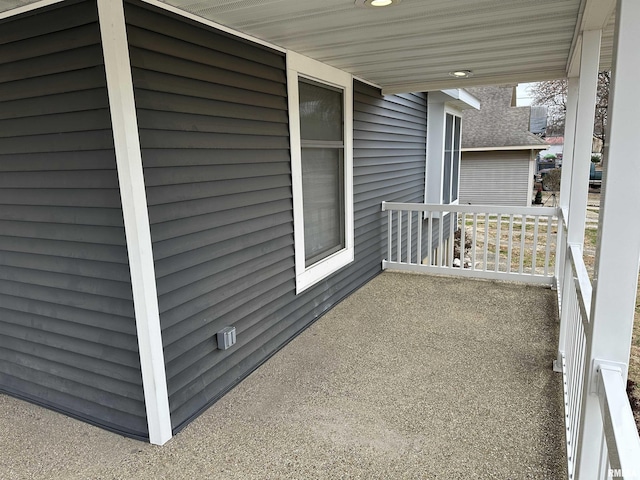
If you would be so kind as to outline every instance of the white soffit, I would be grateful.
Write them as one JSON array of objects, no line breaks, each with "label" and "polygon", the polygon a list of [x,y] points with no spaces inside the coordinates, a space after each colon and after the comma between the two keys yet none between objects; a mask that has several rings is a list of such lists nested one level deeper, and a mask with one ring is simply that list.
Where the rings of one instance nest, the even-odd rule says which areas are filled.
[{"label": "white soffit", "polygon": [[[164,3],[232,29],[334,66],[381,87],[387,93],[463,88],[468,86],[535,81],[565,77],[570,56],[577,42],[577,32],[584,26],[584,15],[602,15],[597,4],[603,0],[439,0],[404,0],[395,6],[374,8],[358,8],[353,0],[159,0]],[[601,68],[609,68],[611,57],[613,20],[609,22],[603,35]],[[0,13],[38,2],[34,0],[0,0]],[[454,79],[448,75],[453,70],[472,70],[472,78]]]},{"label": "white soffit", "polygon": [[[577,25],[585,8],[580,0],[439,0],[404,0],[396,6],[381,8],[357,8],[354,0],[166,0],[169,4],[253,36],[324,62],[381,86],[388,93],[416,90],[440,90],[455,87],[509,82],[514,83],[564,77]],[[461,69],[473,71],[473,77],[459,81],[450,77],[448,72]]]}]

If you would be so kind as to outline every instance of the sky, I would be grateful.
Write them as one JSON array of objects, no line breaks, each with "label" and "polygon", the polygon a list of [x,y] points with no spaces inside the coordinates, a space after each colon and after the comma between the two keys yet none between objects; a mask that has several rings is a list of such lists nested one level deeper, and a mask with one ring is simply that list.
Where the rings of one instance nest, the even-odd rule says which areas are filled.
[{"label": "sky", "polygon": [[528,87],[533,84],[529,83],[523,83],[519,84],[518,83],[516,97],[517,95],[517,106],[527,106],[531,105],[532,100],[528,91]]}]

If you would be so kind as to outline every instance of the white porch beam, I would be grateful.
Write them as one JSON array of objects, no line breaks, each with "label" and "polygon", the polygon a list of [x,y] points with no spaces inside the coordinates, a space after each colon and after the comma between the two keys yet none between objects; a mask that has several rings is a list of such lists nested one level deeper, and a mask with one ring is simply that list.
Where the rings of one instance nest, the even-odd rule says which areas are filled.
[{"label": "white porch beam", "polygon": [[567,68],[567,77],[579,76],[581,43],[581,32],[593,30],[604,30],[614,10],[616,0],[585,0],[576,29],[574,40],[572,43],[571,51]]},{"label": "white porch beam", "polygon": [[[640,93],[637,87],[640,70],[637,51],[640,35],[637,27],[640,23],[640,3],[636,0],[619,0],[617,4],[617,17],[608,119],[608,143],[605,147],[606,158],[600,214],[595,276],[591,310],[591,334],[587,346],[585,360],[589,375],[585,380],[577,471],[578,478],[593,478],[591,472],[597,472],[602,425],[601,415],[594,377],[596,366],[600,363],[620,366],[623,384],[626,380],[632,333],[640,254],[640,222],[628,215],[640,211],[640,198],[637,193],[637,187],[640,182],[640,156],[636,145],[640,124],[637,110],[640,106]],[[625,447],[638,449],[637,438]]]},{"label": "white porch beam", "polygon": [[581,31],[596,30],[602,30],[607,24],[616,4],[616,0],[587,0],[585,6],[581,20]]},{"label": "white porch beam", "polygon": [[144,394],[150,442],[159,445],[166,443],[172,436],[165,370],[151,239],[133,88],[123,5],[123,0],[97,0],[99,19],[118,174],[128,253]]}]

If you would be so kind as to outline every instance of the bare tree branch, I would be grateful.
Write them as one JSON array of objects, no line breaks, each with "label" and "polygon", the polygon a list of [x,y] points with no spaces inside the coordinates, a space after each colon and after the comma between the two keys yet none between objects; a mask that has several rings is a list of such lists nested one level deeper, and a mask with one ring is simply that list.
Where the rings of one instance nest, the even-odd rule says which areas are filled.
[{"label": "bare tree branch", "polygon": [[[564,131],[567,95],[567,80],[554,80],[552,81],[540,82],[533,85],[529,89],[533,99],[533,105],[548,106],[548,115],[547,136],[558,135],[562,135]],[[610,71],[605,71],[598,74],[598,79],[596,99],[596,108],[594,120],[594,135],[604,141],[607,119],[608,99],[610,80]]]}]

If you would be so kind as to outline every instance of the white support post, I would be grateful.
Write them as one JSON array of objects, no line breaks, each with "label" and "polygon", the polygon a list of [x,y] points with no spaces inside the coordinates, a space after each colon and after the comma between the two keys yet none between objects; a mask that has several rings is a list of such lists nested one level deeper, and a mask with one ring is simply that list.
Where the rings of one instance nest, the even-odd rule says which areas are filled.
[{"label": "white support post", "polygon": [[[563,222],[566,222],[567,218],[571,188],[575,132],[577,112],[579,81],[579,77],[573,77],[568,79],[565,125],[565,143],[563,153],[562,169],[566,173],[561,176],[561,182],[558,206],[562,213]],[[564,288],[565,284],[563,275],[565,271],[566,249],[566,240],[562,223],[559,218],[557,228],[555,274],[557,288],[561,289],[559,299],[565,298],[565,293]],[[564,343],[565,333],[561,326],[558,354],[558,365],[561,363],[560,352],[564,350]],[[559,371],[556,367],[554,363],[554,370]]]},{"label": "white support post", "polygon": [[575,127],[575,134],[571,164],[571,180],[569,192],[569,207],[567,228],[568,232],[567,239],[568,243],[583,245],[589,182],[594,118],[595,112],[601,37],[601,30],[583,31],[580,71]]},{"label": "white support post", "polygon": [[[574,149],[574,144],[577,113],[579,81],[578,77],[568,77],[565,123],[565,130],[562,169],[565,173],[561,177],[559,200],[558,206],[566,223],[570,197]],[[566,298],[564,275],[567,255],[566,248],[566,240],[562,223],[559,218],[557,228],[555,274],[557,288],[561,289],[559,299]],[[564,350],[564,343],[566,335],[566,329],[561,326],[566,324],[566,319],[561,325],[557,362],[554,362],[554,370],[561,371],[561,354]],[[563,309],[560,303],[558,308]],[[560,314],[562,320],[562,310]]]},{"label": "white support post", "polygon": [[[578,245],[582,252],[588,195],[591,152],[596,99],[601,35],[601,30],[583,32],[579,79],[570,78],[568,84],[567,120],[565,134],[565,150],[563,154],[563,174],[561,178],[560,207],[567,216],[567,245]],[[554,364],[554,371],[561,371],[562,362],[561,357],[565,349],[567,322],[567,309],[561,311],[561,320],[557,358]],[[571,279],[566,278],[563,282],[562,299],[569,298]],[[566,260],[568,255],[565,250],[560,256]],[[556,268],[565,270],[564,262]]]},{"label": "white support post", "polygon": [[567,174],[561,175],[561,181],[559,201],[560,208],[566,211],[568,210],[571,190],[571,182],[572,178],[571,174],[573,166],[575,133],[576,126],[578,103],[578,94],[580,83],[579,77],[572,77],[568,79],[565,125],[565,131],[562,164],[562,171]]},{"label": "white support post", "polygon": [[640,124],[637,110],[640,106],[640,92],[637,87],[640,70],[637,49],[640,38],[640,3],[636,0],[619,0],[617,4],[617,21],[613,55],[614,59],[609,101],[607,145],[604,152],[607,158],[601,201],[596,266],[591,312],[591,334],[588,340],[585,359],[588,372],[584,385],[582,414],[577,471],[578,478],[593,478],[592,473],[598,470],[599,448],[602,436],[602,422],[598,397],[595,393],[595,366],[600,363],[621,365],[624,383],[630,352],[640,254],[640,224],[630,213],[640,211],[640,198],[636,192],[640,181],[640,158],[637,141]]},{"label": "white support post", "polygon": [[116,158],[130,269],[143,386],[150,442],[159,445],[166,443],[172,436],[172,432],[166,380],[152,248],[136,113],[123,5],[123,0],[98,0],[97,2]]}]

